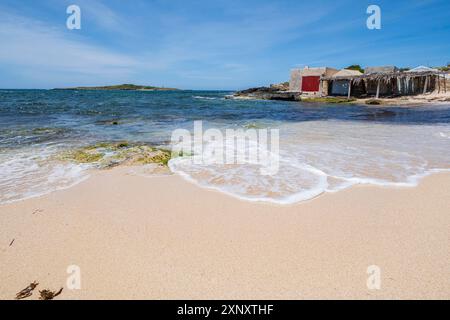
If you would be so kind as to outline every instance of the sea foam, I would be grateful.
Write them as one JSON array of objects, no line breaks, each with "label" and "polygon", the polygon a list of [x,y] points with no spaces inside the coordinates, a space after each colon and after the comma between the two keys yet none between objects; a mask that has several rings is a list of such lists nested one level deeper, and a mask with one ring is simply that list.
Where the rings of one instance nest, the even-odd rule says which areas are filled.
[{"label": "sea foam", "polygon": [[60,163],[56,161],[52,161],[51,155],[56,151],[51,148],[41,148],[28,148],[24,149],[19,152],[9,153],[2,153],[0,156],[0,204],[5,204],[36,197],[42,196],[55,191],[69,188],[83,181],[89,177],[87,170],[89,166],[69,163]]},{"label": "sea foam", "polygon": [[190,181],[204,187],[220,191],[241,199],[282,204],[289,204],[311,199],[327,192],[335,192],[359,184],[399,187],[412,187],[417,185],[420,179],[431,173],[450,169],[450,126],[446,125],[411,125],[368,123],[345,121],[313,121],[280,125],[280,168],[277,174],[269,176],[261,175],[258,164],[250,163],[228,165],[224,164],[197,164],[187,157],[173,159],[169,163],[170,169]]}]

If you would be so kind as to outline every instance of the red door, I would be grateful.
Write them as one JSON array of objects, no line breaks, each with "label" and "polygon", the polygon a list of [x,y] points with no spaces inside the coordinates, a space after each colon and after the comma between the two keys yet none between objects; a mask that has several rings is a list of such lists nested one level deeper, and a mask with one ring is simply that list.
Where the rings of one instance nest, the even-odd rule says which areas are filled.
[{"label": "red door", "polygon": [[318,76],[306,76],[302,77],[302,86],[301,91],[306,92],[317,92],[319,91],[320,81],[320,77]]}]

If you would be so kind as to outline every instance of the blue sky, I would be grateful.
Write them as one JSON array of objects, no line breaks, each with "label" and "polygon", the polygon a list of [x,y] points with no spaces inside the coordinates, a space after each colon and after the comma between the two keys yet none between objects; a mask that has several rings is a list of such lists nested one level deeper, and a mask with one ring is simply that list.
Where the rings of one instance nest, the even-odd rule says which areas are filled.
[{"label": "blue sky", "polygon": [[[312,1],[292,0],[271,1],[259,0],[210,0],[206,1],[150,0],[19,0],[0,0],[0,88],[47,88],[86,85],[103,85],[131,83],[192,89],[237,89],[288,81],[290,69],[306,65],[342,68],[352,64],[371,65],[396,65],[400,67],[423,65],[435,66],[450,63],[450,0],[407,0],[385,1],[346,0],[334,1],[316,0]],[[80,6],[82,14],[82,30],[68,30],[66,26],[66,8],[73,3]],[[382,12],[382,30],[370,30],[366,28],[367,7],[372,4],[380,5]]]}]

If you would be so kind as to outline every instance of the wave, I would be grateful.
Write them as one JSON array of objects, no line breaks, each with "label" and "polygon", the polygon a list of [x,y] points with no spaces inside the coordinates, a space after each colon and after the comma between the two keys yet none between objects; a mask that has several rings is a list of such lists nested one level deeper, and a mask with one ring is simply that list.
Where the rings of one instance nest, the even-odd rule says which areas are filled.
[{"label": "wave", "polygon": [[450,170],[450,141],[447,137],[450,133],[450,125],[430,126],[366,124],[332,121],[316,121],[306,123],[288,124],[280,127],[280,143],[279,172],[271,176],[261,175],[260,166],[250,162],[238,165],[198,164],[190,157],[172,159],[168,164],[171,171],[200,186],[222,192],[237,198],[249,201],[268,202],[278,204],[290,204],[312,199],[324,193],[335,192],[360,184],[393,187],[415,187],[422,178],[432,173]]},{"label": "wave", "polygon": [[5,153],[0,155],[0,191],[0,204],[5,204],[46,195],[52,192],[69,188],[87,179],[89,176],[87,172],[88,166],[68,163],[61,163],[51,160],[51,155],[56,151],[48,147],[46,148],[29,148],[13,154],[9,154]]},{"label": "wave", "polygon": [[199,96],[193,96],[192,98],[196,99],[209,100],[216,100],[220,98],[215,97]]},{"label": "wave", "polygon": [[[443,171],[450,171],[450,125],[402,125],[352,122],[348,121],[312,121],[299,123],[285,123],[277,126],[280,131],[280,155],[270,154],[271,159],[279,159],[279,170],[273,175],[263,175],[264,163],[249,161],[238,164],[215,164],[212,157],[213,144],[205,147],[207,161],[203,163],[194,160],[199,157],[198,152],[191,156],[180,157],[170,160],[168,164],[170,171],[199,186],[219,191],[243,200],[257,202],[265,202],[285,205],[310,200],[326,193],[333,193],[360,184],[393,187],[416,187],[421,179],[430,174]],[[54,191],[69,188],[89,178],[88,170],[93,166],[84,164],[64,163],[52,160],[53,156],[62,150],[57,147],[42,145],[6,151],[0,154],[0,205],[43,195]],[[161,173],[141,169],[138,174],[149,176]],[[258,149],[258,144],[248,143],[246,153]],[[233,148],[234,144],[227,141],[224,146]]]}]

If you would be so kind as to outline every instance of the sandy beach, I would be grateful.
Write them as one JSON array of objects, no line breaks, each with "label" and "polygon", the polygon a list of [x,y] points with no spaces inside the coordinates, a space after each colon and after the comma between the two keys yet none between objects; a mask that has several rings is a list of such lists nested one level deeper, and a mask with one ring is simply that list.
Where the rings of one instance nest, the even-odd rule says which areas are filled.
[{"label": "sandy beach", "polygon": [[[450,294],[450,213],[450,174],[438,174],[425,178],[416,188],[386,188],[360,185],[337,193],[327,194],[306,202],[285,206],[241,201],[218,192],[201,188],[175,175],[148,178],[129,174],[129,167],[93,172],[91,178],[69,189],[58,191],[42,197],[0,206],[0,299],[14,299],[16,293],[34,281],[40,282],[31,299],[38,299],[38,290],[65,288],[57,299],[347,299],[450,299]],[[81,270],[81,290],[70,290],[66,287],[67,267],[76,264]],[[381,271],[381,290],[369,290],[367,286],[367,267],[377,265]]]},{"label": "sandy beach", "polygon": [[[270,300],[450,300],[450,41],[450,0],[379,1],[374,4],[357,1],[111,1],[102,0],[71,2],[50,0],[32,1],[0,0],[0,225],[0,300],[176,300],[180,311],[158,302],[164,314],[198,318],[225,315],[282,315],[288,311]],[[216,303],[230,300],[269,301],[263,304],[226,303],[224,310],[216,310]],[[205,300],[199,306],[189,305],[190,300]]]}]

